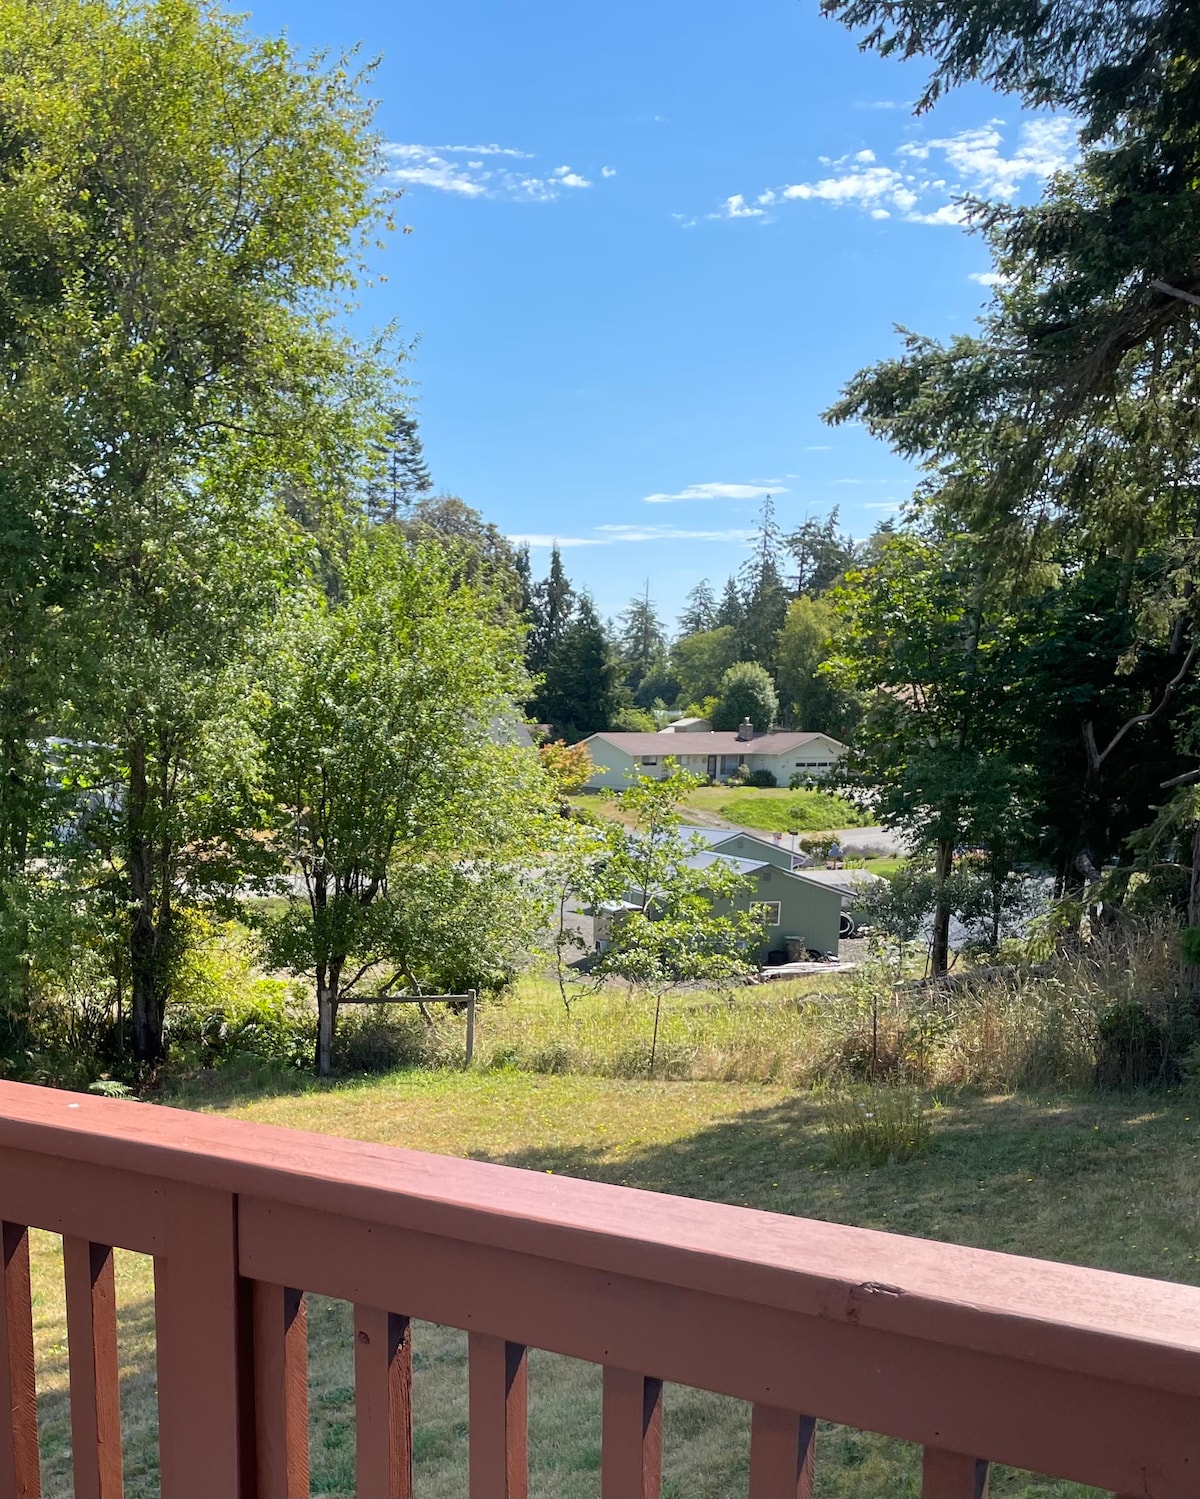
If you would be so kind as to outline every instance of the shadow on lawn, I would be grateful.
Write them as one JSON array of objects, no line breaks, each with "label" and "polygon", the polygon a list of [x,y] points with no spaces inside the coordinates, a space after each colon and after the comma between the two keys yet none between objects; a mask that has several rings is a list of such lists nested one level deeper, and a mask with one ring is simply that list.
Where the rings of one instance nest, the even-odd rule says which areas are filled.
[{"label": "shadow on lawn", "polygon": [[962,1097],[935,1107],[932,1143],[925,1156],[876,1169],[828,1167],[818,1105],[807,1093],[727,1118],[680,1140],[620,1152],[598,1144],[518,1150],[484,1157],[498,1163],[857,1225],[1133,1273],[1196,1282],[1200,1277],[1195,1251],[1200,1219],[1200,1194],[1195,1185],[1198,1142],[1191,1101],[1176,1094]]}]

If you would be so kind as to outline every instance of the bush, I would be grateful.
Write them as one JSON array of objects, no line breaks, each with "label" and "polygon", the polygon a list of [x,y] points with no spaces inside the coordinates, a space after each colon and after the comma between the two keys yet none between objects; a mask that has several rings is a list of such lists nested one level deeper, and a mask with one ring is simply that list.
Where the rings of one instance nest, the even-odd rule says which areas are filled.
[{"label": "bush", "polygon": [[745,776],[743,784],[748,787],[763,789],[775,788],[778,784],[777,779],[773,773],[765,769],[751,771]]},{"label": "bush", "polygon": [[828,1145],[828,1160],[831,1165],[846,1167],[860,1164],[879,1166],[892,1162],[904,1162],[927,1149],[930,1141],[929,1119],[918,1094],[910,1088],[892,1086],[841,1091],[830,1094],[822,1103],[821,1114]]}]

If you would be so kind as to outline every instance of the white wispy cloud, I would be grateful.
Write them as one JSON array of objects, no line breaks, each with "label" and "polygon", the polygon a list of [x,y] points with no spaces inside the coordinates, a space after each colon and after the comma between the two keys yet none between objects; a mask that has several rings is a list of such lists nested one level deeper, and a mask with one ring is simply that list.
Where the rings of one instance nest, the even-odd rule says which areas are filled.
[{"label": "white wispy cloud", "polygon": [[[387,176],[401,186],[429,188],[468,199],[501,199],[513,201],[552,201],[568,190],[591,188],[592,180],[565,164],[543,174],[515,167],[511,162],[534,160],[531,153],[495,144],[475,145],[426,145],[414,143],[389,143],[384,150],[394,163]],[[612,169],[603,169],[602,176],[614,175]]]},{"label": "white wispy cloud", "polygon": [[555,536],[549,533],[513,533],[506,538],[515,545],[533,548],[547,548],[556,547],[560,549],[599,545],[603,544],[602,538],[570,537]]},{"label": "white wispy cloud", "polygon": [[587,537],[560,537],[547,533],[517,533],[509,535],[507,539],[516,545],[547,549],[657,542],[662,541],[747,542],[757,534],[753,528],[698,529],[681,528],[670,525],[613,524],[596,526],[594,535]]},{"label": "white wispy cloud", "polygon": [[[894,149],[891,162],[881,162],[875,150],[863,148],[838,158],[819,158],[828,171],[820,177],[769,187],[751,197],[744,193],[731,194],[711,219],[769,219],[778,204],[803,201],[854,208],[879,221],[895,217],[914,224],[960,226],[968,216],[962,198],[1014,201],[1027,187],[1038,191],[1052,175],[1073,163],[1077,153],[1077,124],[1070,116],[1056,116],[1022,122],[1012,139],[999,119],[949,136],[912,139]],[[861,107],[892,107],[882,101]]]},{"label": "white wispy cloud", "polygon": [[644,503],[655,504],[707,500],[752,500],[764,498],[769,494],[788,492],[784,486],[779,485],[745,484],[713,482],[688,485],[679,492],[658,492],[644,496]]},{"label": "white wispy cloud", "polygon": [[719,542],[748,540],[757,533],[753,528],[688,529],[667,525],[608,524],[595,528],[613,542],[639,542],[681,540]]},{"label": "white wispy cloud", "polygon": [[609,166],[601,166],[601,177],[608,179],[614,177],[616,174],[616,168]]},{"label": "white wispy cloud", "polygon": [[881,100],[873,101],[855,101],[853,105],[854,109],[883,111],[900,110],[906,110],[912,108],[911,103],[904,101]]},{"label": "white wispy cloud", "polygon": [[1004,286],[1010,284],[1010,279],[1002,273],[995,271],[975,272],[969,273],[968,279],[983,287],[990,288],[997,286]]}]

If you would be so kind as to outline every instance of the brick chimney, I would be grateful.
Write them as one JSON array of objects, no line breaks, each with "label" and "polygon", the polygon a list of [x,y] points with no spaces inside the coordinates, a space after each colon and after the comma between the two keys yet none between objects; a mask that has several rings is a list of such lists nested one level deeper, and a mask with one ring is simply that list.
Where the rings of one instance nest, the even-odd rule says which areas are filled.
[{"label": "brick chimney", "polygon": [[737,738],[739,742],[746,742],[752,740],[755,734],[753,723],[749,717],[745,717],[741,723],[737,731]]}]

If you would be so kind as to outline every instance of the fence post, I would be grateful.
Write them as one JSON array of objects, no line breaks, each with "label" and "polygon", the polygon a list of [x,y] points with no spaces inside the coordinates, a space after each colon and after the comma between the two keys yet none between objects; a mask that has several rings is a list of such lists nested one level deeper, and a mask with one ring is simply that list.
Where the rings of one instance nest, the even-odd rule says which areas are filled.
[{"label": "fence post", "polygon": [[470,1065],[473,1056],[475,1033],[476,989],[467,990],[468,997],[466,1043],[466,1064]]}]

